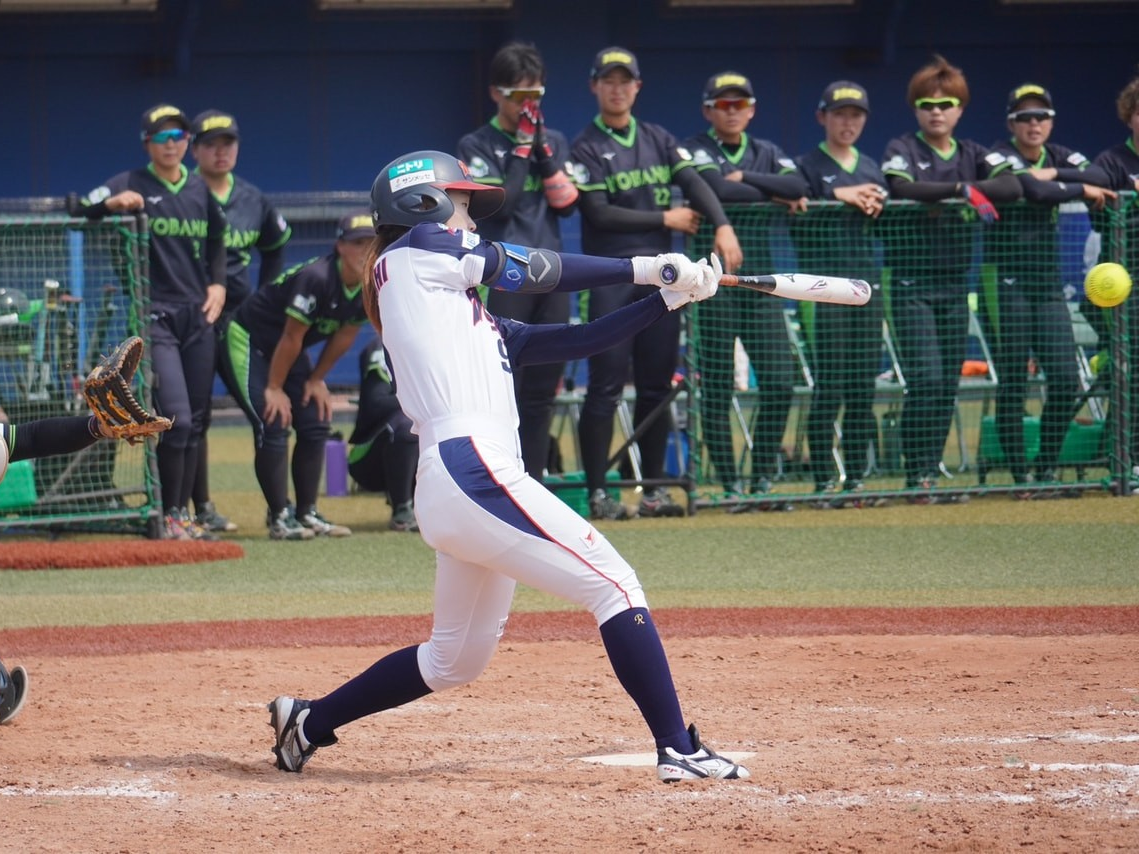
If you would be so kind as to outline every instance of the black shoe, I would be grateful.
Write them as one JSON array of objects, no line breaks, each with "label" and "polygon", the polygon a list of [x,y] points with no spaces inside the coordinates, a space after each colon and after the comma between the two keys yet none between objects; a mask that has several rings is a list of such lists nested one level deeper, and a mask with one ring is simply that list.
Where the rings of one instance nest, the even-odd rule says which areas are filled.
[{"label": "black shoe", "polygon": [[611,498],[604,489],[597,489],[592,494],[589,501],[591,518],[595,520],[625,520],[632,518],[629,509],[618,501]]},{"label": "black shoe", "polygon": [[645,493],[640,503],[639,515],[647,518],[658,517],[679,517],[685,515],[685,510],[673,500],[667,489],[663,487],[659,487],[649,492]]}]

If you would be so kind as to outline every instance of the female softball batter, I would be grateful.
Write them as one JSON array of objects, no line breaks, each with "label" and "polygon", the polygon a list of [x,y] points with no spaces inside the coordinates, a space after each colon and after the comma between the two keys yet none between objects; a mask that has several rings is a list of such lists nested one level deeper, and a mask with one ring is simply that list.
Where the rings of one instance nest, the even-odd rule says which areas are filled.
[{"label": "female softball batter", "polygon": [[[593,612],[616,677],[638,706],[657,742],[659,778],[667,782],[709,777],[743,779],[749,772],[704,746],[694,725],[686,730],[668,664],[636,574],[601,533],[525,472],[521,457],[512,372],[517,365],[579,358],[629,338],[673,309],[714,295],[720,272],[719,261],[694,263],[679,253],[620,260],[576,255],[479,240],[473,221],[492,214],[502,202],[502,188],[473,183],[465,164],[438,151],[417,151],[385,166],[372,187],[373,218],[377,231],[371,277],[365,280],[365,306],[373,323],[382,330],[401,404],[421,439],[415,505],[422,536],[437,552],[434,627],[429,641],[393,652],[325,697],[311,702],[281,695],[269,704],[278,769],[299,772],[317,748],[336,743],[335,728],[360,718],[475,679],[488,664],[504,628],[517,580],[576,602]],[[660,286],[663,290],[586,325],[529,325],[488,314],[474,287],[480,284],[526,293],[626,284],[630,282]]]}]

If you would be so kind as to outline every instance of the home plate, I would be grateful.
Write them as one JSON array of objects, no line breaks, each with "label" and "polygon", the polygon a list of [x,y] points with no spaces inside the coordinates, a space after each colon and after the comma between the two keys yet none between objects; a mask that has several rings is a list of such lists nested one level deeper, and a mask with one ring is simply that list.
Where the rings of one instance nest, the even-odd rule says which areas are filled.
[{"label": "home plate", "polygon": [[[580,757],[581,761],[613,766],[628,767],[638,767],[655,766],[658,760],[656,752],[650,753],[635,753],[613,754]],[[719,755],[724,757],[735,763],[739,763],[755,755],[754,753],[744,752],[718,751]]]}]

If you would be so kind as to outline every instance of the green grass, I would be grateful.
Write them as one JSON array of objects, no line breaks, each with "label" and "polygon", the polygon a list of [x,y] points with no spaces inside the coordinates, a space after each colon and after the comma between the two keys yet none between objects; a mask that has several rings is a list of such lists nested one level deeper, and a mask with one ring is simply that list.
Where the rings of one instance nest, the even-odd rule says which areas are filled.
[{"label": "green grass", "polygon": [[[638,571],[653,607],[707,606],[830,606],[1139,605],[1139,576],[1134,567],[1139,548],[1139,499],[1089,495],[1077,500],[1016,502],[998,496],[960,506],[897,507],[819,512],[803,507],[791,513],[731,515],[708,509],[691,518],[608,523],[602,529]],[[230,537],[246,550],[243,560],[129,569],[0,571],[0,628],[335,616],[421,614],[431,610],[434,555],[418,536],[387,532],[389,509],[382,496],[360,495],[321,500],[323,513],[354,528],[352,538],[294,543],[269,542],[264,532],[264,505],[252,476],[247,430],[218,427],[211,438],[213,498],[242,528]],[[515,610],[564,609],[574,607],[534,590],[519,588]]]}]

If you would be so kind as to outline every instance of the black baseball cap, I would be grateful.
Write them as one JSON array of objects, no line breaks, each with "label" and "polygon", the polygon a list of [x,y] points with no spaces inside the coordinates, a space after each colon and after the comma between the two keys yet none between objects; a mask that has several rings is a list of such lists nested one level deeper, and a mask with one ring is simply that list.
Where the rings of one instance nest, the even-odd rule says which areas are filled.
[{"label": "black baseball cap", "polygon": [[227,136],[236,140],[240,140],[240,133],[236,120],[232,115],[216,110],[207,110],[194,117],[191,130],[194,144],[221,136]]},{"label": "black baseball cap", "polygon": [[370,210],[357,210],[342,216],[338,223],[337,240],[353,241],[365,238],[373,238],[376,233]]},{"label": "black baseball cap", "polygon": [[731,71],[723,71],[712,76],[708,79],[704,87],[703,97],[705,101],[715,99],[730,91],[741,91],[748,97],[754,97],[753,87],[747,77],[737,72]]},{"label": "black baseball cap", "polygon": [[610,46],[599,51],[595,58],[591,68],[591,78],[596,78],[604,75],[614,68],[624,68],[631,74],[634,79],[641,79],[637,59],[631,51],[619,46]]},{"label": "black baseball cap", "polygon": [[141,136],[143,140],[159,130],[163,124],[169,121],[174,121],[181,125],[182,129],[189,132],[191,128],[190,122],[180,109],[168,104],[159,104],[148,109],[142,114],[141,127]]},{"label": "black baseball cap", "polygon": [[869,113],[870,109],[868,95],[863,87],[853,82],[845,80],[831,82],[824,90],[818,104],[817,109],[823,112],[845,106],[854,106],[860,108]]},{"label": "black baseball cap", "polygon": [[1010,113],[1016,110],[1021,101],[1032,98],[1042,101],[1047,108],[1052,109],[1054,106],[1051,94],[1043,86],[1033,83],[1024,83],[1012,90],[1009,95],[1006,111]]}]

